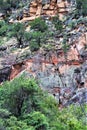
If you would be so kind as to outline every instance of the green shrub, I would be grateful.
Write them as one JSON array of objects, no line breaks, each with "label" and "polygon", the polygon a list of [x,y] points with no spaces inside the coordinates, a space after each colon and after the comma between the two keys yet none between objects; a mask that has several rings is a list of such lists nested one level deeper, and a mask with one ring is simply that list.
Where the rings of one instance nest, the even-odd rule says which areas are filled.
[{"label": "green shrub", "polygon": [[49,126],[48,120],[46,116],[40,112],[36,111],[33,112],[29,114],[24,116],[25,123],[26,121],[28,125],[33,126],[34,126],[35,130],[48,130]]},{"label": "green shrub", "polygon": [[4,125],[6,128],[6,130],[29,130],[29,126],[24,122],[22,121],[18,121],[16,117],[12,116],[11,117],[4,121]]},{"label": "green shrub", "polygon": [[0,21],[0,36],[5,36],[7,32],[8,28],[8,24],[6,23],[4,22],[6,21]]},{"label": "green shrub", "polygon": [[8,27],[9,26],[5,25],[1,28],[0,29],[0,36],[5,36],[7,32],[8,28]]},{"label": "green shrub", "polygon": [[19,7],[19,3],[22,3],[22,0],[14,0],[16,1],[10,0],[0,0],[0,8],[4,10],[10,10],[12,8],[18,8]]},{"label": "green shrub", "polygon": [[76,0],[77,6],[78,11],[80,15],[86,16],[87,14],[87,0]]},{"label": "green shrub", "polygon": [[18,46],[19,48],[23,46],[23,42],[25,30],[24,24],[20,23],[15,23],[11,26],[13,27],[9,29],[11,29],[9,33],[9,37],[15,37],[16,38],[18,42]]},{"label": "green shrub", "polygon": [[36,40],[32,40],[32,42],[31,40],[29,45],[30,49],[32,52],[35,51],[39,50],[40,46],[37,42]]},{"label": "green shrub", "polygon": [[[37,90],[38,86],[35,84],[34,80],[26,80],[28,79],[23,80],[23,78],[19,78],[18,80],[14,80],[14,82],[10,84],[8,83],[3,87],[5,87],[4,90],[1,90],[0,93],[2,96],[1,98],[4,96],[4,100],[0,99],[4,102],[2,102],[2,106],[7,109],[12,113],[17,116],[21,115],[21,113],[24,101],[25,101],[24,98],[27,98],[29,93],[30,93],[30,95],[35,92],[39,90]],[[6,90],[8,87],[8,92],[6,92]],[[4,93],[5,95],[3,95]]]},{"label": "green shrub", "polygon": [[[59,120],[63,123],[67,125],[67,129],[69,130],[73,129],[71,130],[85,130],[87,127],[87,125],[85,125],[86,121],[85,118],[86,120],[86,115],[83,113],[82,108],[78,105],[73,105],[69,106],[61,111],[59,115]],[[87,106],[84,106],[84,110],[87,109]],[[85,119],[85,123],[84,121]],[[86,111],[87,113],[87,110]]]},{"label": "green shrub", "polygon": [[65,33],[63,37],[62,48],[64,55],[65,60],[67,61],[67,53],[70,47],[68,43],[67,45],[67,35]]},{"label": "green shrub", "polygon": [[5,21],[3,20],[1,20],[0,23],[0,28],[5,25]]},{"label": "green shrub", "polygon": [[47,26],[45,22],[45,21],[40,18],[36,18],[35,20],[30,23],[31,27],[31,29],[32,29],[43,32],[47,30],[48,27]]},{"label": "green shrub", "polygon": [[[42,91],[34,79],[27,79],[22,76],[23,77],[21,77],[10,82],[8,82],[4,83],[2,87],[0,87],[0,129],[3,130],[86,130],[87,126],[85,121],[86,115],[84,115],[84,114],[81,107],[78,105],[75,106],[73,105],[63,109],[60,111],[58,110],[58,106],[56,102],[53,97],[54,96],[48,96],[48,94],[47,93]],[[84,110],[87,110],[87,108],[85,104],[84,106]]]},{"label": "green shrub", "polygon": [[43,33],[39,31],[33,31],[35,32],[25,33],[25,37],[26,41],[30,42],[29,43],[29,46],[31,51],[37,51],[45,41],[44,33]]},{"label": "green shrub", "polygon": [[57,16],[56,16],[52,18],[52,22],[55,26],[56,29],[60,32],[61,32],[63,28],[62,21],[58,19],[60,18]]}]

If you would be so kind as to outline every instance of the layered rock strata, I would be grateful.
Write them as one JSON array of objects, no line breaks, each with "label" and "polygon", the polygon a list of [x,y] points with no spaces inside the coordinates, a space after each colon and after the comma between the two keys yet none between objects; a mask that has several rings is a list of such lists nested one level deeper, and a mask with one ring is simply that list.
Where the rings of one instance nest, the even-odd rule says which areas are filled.
[{"label": "layered rock strata", "polygon": [[43,16],[47,16],[52,17],[56,15],[59,15],[59,18],[62,19],[62,18],[66,13],[67,15],[67,13],[69,10],[69,2],[68,4],[67,0],[45,0],[47,1],[43,0],[33,0],[30,4],[29,9],[26,10],[26,8],[23,12],[23,19],[20,21],[27,21],[35,19],[37,17]]}]

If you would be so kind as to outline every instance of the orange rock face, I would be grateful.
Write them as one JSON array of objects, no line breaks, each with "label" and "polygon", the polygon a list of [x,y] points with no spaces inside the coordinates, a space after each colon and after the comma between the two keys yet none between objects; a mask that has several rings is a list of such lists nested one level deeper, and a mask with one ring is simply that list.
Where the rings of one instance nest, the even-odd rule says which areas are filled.
[{"label": "orange rock face", "polygon": [[[37,59],[38,58],[33,58],[26,61],[23,61],[25,62],[20,64],[14,65],[13,64],[12,71],[10,77],[10,79],[12,79],[23,70],[27,70],[28,72],[33,74],[35,77],[36,70],[32,70],[33,67],[34,69],[34,65],[36,67],[37,65],[37,71],[39,70],[43,72],[47,69],[47,67],[51,66],[49,65],[57,66],[57,65],[62,63],[63,65],[59,67],[59,70],[61,74],[65,72],[67,70],[73,65],[78,67],[79,66],[84,62],[79,56],[79,53],[82,48],[84,48],[87,43],[86,40],[86,33],[84,33],[84,35],[83,33],[73,45],[70,45],[72,46],[68,49],[70,50],[66,53],[66,57],[63,51],[62,49],[58,55],[56,52],[56,51],[48,53],[46,56],[42,56]],[[54,71],[54,66],[51,71],[54,73],[55,69]],[[38,54],[42,52],[37,52]]]},{"label": "orange rock face", "polygon": [[[64,15],[65,13],[66,15],[67,11],[66,7],[70,6],[69,5],[66,1],[67,0],[62,0],[59,2],[56,1],[58,0],[50,0],[50,2],[45,4],[45,5],[42,4],[42,0],[35,0],[31,2],[30,5],[29,9],[29,13],[25,15],[24,13],[23,17],[24,16],[22,20],[23,21],[29,21],[31,18],[33,21],[33,17],[39,16],[42,15],[46,15],[51,16],[51,17],[56,15],[59,14],[59,17],[61,20]],[[28,19],[24,19],[27,17],[30,17]]]},{"label": "orange rock face", "polygon": [[18,64],[13,66],[12,65],[11,75],[10,76],[10,80],[17,76],[23,69],[24,71],[24,66],[21,65],[23,64]]}]

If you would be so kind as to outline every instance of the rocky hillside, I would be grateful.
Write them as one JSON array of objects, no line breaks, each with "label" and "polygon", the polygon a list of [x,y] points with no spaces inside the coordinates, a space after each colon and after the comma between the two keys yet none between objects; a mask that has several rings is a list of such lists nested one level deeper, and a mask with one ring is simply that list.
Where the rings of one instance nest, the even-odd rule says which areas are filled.
[{"label": "rocky hillside", "polygon": [[[59,15],[59,18],[62,19],[65,14],[66,16],[69,11],[70,13],[71,7],[73,10],[75,6],[74,5],[75,2],[74,1],[72,2],[65,0],[28,0],[30,1],[26,0],[24,2],[25,4],[22,3],[23,1],[21,3],[22,5],[20,6],[24,6],[23,7],[22,9],[19,5],[19,8],[17,9],[10,8],[10,11],[8,11],[12,14],[11,15],[9,18],[9,22],[11,23],[19,21],[22,22],[31,21],[38,17],[44,16],[43,17],[49,16],[48,17],[50,18],[56,15]],[[5,15],[5,13],[1,13],[0,16],[1,16],[0,20],[1,18],[2,20]],[[20,5],[20,1],[19,4]]]},{"label": "rocky hillside", "polygon": [[[3,39],[4,43],[0,45],[0,81],[1,85],[5,80],[12,80],[16,77],[18,77],[23,74],[28,77],[34,77],[38,82],[40,87],[44,90],[46,90],[55,97],[60,107],[61,107],[74,103],[78,102],[80,103],[87,102],[87,16],[79,15],[76,11],[76,9],[75,4],[73,0],[69,1],[70,0],[33,0],[26,9],[25,7],[24,9],[25,5],[22,10],[21,17],[18,15],[16,20],[12,19],[12,17],[15,12],[16,15],[16,11],[11,11],[11,15],[9,16],[8,23],[21,22],[25,22],[26,26],[24,27],[26,28],[25,32],[32,33],[32,31],[34,32],[38,32],[38,28],[32,29],[31,26],[32,26],[30,21],[36,19],[37,17],[41,17],[41,18],[45,23],[48,28],[47,32],[44,31],[45,33],[42,32],[39,34],[40,46],[39,48],[30,49],[30,47],[33,43],[31,44],[29,40],[26,43],[25,40],[22,47],[22,45],[18,47],[18,41],[16,37],[11,37],[7,42],[6,36],[4,37],[3,35]],[[1,15],[1,19],[4,19],[3,15]],[[59,25],[57,28],[56,26],[56,22],[58,26]],[[35,45],[38,46],[36,44],[32,45],[35,47]],[[55,15],[60,15],[58,19],[58,16]],[[60,25],[62,26],[60,30],[60,26]],[[46,39],[44,39],[45,37],[46,35]],[[24,40],[24,36],[23,39],[21,40]],[[37,34],[36,37],[38,37]]]}]

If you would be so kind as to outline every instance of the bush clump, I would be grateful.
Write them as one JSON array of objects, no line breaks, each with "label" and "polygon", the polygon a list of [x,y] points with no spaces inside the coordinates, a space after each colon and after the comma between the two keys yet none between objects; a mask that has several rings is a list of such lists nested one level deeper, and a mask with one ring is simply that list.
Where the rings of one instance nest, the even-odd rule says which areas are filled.
[{"label": "bush clump", "polygon": [[56,30],[59,30],[57,31],[61,32],[63,28],[62,21],[58,19],[60,18],[58,16],[54,16],[56,17],[53,17],[52,22],[55,26]]},{"label": "bush clump", "polygon": [[0,36],[5,36],[7,32],[8,28],[8,24],[4,21],[0,21]]},{"label": "bush clump", "polygon": [[43,32],[47,30],[48,27],[47,26],[45,22],[45,21],[40,18],[36,18],[35,20],[30,23],[31,27],[31,29],[32,29]]},{"label": "bush clump", "polygon": [[[82,111],[80,106],[72,106],[64,109],[60,111],[59,112],[57,104],[56,102],[52,96],[48,96],[47,92],[43,92],[39,86],[38,86],[36,81],[33,79],[27,79],[23,76],[19,78],[12,81],[13,82],[8,82],[4,83],[2,87],[0,87],[0,129],[3,130],[86,130],[87,128],[87,126],[85,120],[85,116],[83,112]],[[84,108],[85,111],[87,109],[86,105]]]},{"label": "bush clump", "polygon": [[77,7],[78,11],[79,14],[85,16],[87,15],[87,0],[76,0]]}]

